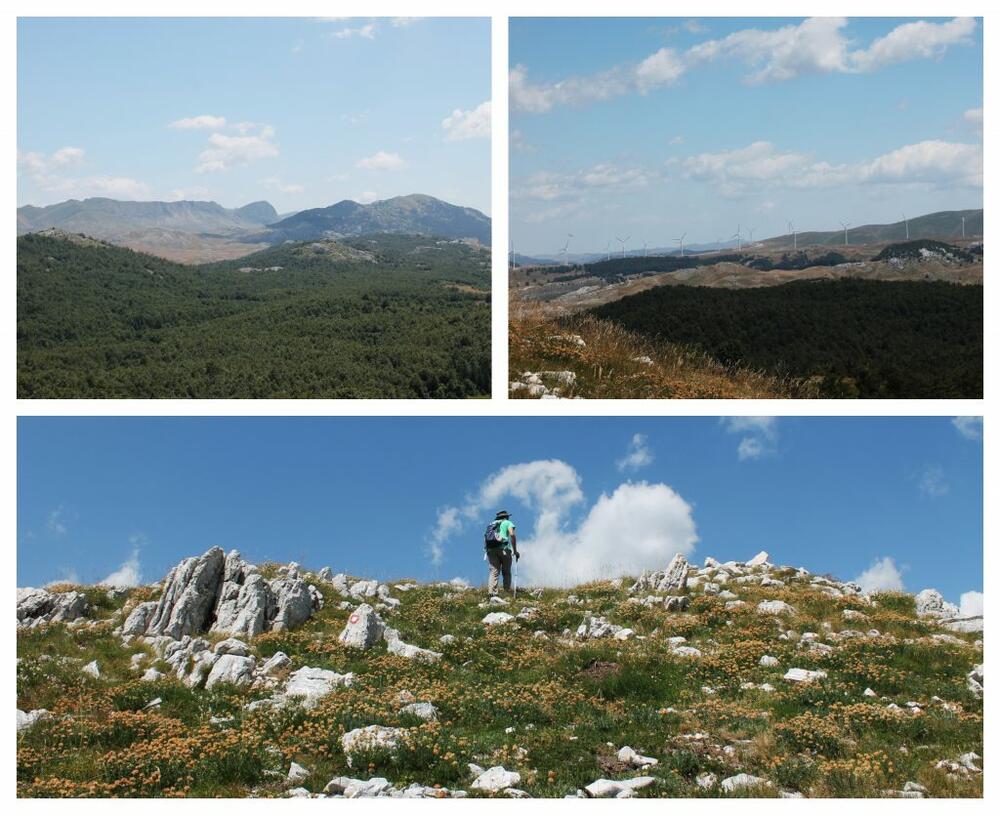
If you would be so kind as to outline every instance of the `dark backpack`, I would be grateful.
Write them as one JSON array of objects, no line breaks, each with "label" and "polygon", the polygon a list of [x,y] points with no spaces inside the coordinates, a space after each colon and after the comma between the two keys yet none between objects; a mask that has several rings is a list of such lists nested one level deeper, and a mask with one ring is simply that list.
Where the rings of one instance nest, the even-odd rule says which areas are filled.
[{"label": "dark backpack", "polygon": [[501,547],[506,545],[507,541],[500,536],[500,530],[501,520],[493,520],[487,527],[484,534],[484,545],[486,549],[491,549]]}]

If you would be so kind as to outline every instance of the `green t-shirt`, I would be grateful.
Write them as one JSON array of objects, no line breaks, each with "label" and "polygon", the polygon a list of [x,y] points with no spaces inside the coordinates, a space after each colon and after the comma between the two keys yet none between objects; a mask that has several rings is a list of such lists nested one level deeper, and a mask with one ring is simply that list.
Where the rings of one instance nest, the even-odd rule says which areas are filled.
[{"label": "green t-shirt", "polygon": [[497,544],[487,545],[487,549],[491,549],[495,550],[499,548],[506,551],[511,549],[510,539],[515,530],[514,524],[509,519],[504,519],[498,522],[497,531],[497,535],[504,543],[498,546]]}]

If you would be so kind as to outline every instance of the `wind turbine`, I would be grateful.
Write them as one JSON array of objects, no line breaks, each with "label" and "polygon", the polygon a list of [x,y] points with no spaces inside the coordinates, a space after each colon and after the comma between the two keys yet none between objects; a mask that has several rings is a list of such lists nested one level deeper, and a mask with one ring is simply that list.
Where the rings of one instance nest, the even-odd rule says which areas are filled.
[{"label": "wind turbine", "polygon": [[609,238],[606,245],[606,253],[607,255],[606,260],[610,261],[610,245],[611,241]]},{"label": "wind turbine", "polygon": [[961,216],[962,228],[962,234],[963,240],[966,236],[965,225],[966,220],[965,216]]},{"label": "wind turbine", "polygon": [[680,255],[683,259],[684,255],[684,239],[686,236],[686,231],[682,236],[674,240],[675,243],[679,243],[680,249]]},{"label": "wind turbine", "polygon": [[718,236],[717,241],[717,252],[720,253],[722,252],[722,244],[723,238]]},{"label": "wind turbine", "polygon": [[568,267],[568,248],[570,241],[573,237],[572,233],[567,233],[567,239],[562,250],[563,258],[563,265]]},{"label": "wind turbine", "polygon": [[909,232],[908,221],[904,212],[902,215],[905,228],[905,235],[907,241],[910,237]]},{"label": "wind turbine", "polygon": [[644,253],[644,257],[648,257],[648,242],[644,240],[643,245]]},{"label": "wind turbine", "polygon": [[741,227],[738,223],[738,228],[735,234],[731,238],[735,238],[737,241],[737,252],[740,252],[742,248],[742,238]]},{"label": "wind turbine", "polygon": [[512,239],[511,244],[512,270],[516,271],[517,268],[516,263],[516,253],[514,241]]},{"label": "wind turbine", "polygon": [[789,232],[793,235],[793,250],[797,250],[797,233],[792,222],[788,221],[787,227]]},{"label": "wind turbine", "polygon": [[846,222],[839,222],[842,227],[844,231],[844,241],[845,245],[849,245],[848,234],[848,228],[851,224],[850,222],[844,223]]},{"label": "wind turbine", "polygon": [[625,246],[627,242],[630,238],[630,236],[626,236],[624,239],[616,237],[616,239],[621,243],[622,247],[622,258],[625,259]]}]

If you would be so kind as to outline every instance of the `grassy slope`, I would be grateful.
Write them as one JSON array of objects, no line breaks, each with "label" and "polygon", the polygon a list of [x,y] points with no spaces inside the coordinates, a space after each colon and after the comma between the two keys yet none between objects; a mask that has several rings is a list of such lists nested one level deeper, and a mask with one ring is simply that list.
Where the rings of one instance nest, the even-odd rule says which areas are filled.
[{"label": "grassy slope", "polygon": [[[110,634],[111,622],[90,630],[55,626],[18,632],[18,708],[46,708],[59,715],[17,736],[18,795],[279,796],[290,760],[313,770],[304,786],[319,792],[330,778],[342,774],[469,789],[468,761],[520,771],[522,788],[534,796],[561,797],[600,777],[621,778],[642,774],[617,764],[614,751],[625,744],[661,762],[646,772],[659,780],[641,795],[713,797],[720,792],[700,790],[694,777],[707,770],[722,778],[743,771],[765,777],[777,785],[753,794],[774,795],[778,787],[814,796],[878,796],[913,779],[935,796],[982,796],[982,777],[959,782],[934,769],[935,762],[972,750],[983,754],[982,704],[965,689],[965,674],[983,658],[973,635],[959,635],[967,644],[955,645],[927,639],[936,628],[915,618],[910,596],[882,595],[876,608],[804,587],[770,588],[731,585],[749,605],[726,612],[723,599],[694,594],[688,613],[667,612],[626,604],[627,590],[610,582],[588,584],[569,591],[546,590],[537,598],[522,593],[505,611],[538,608],[533,621],[491,628],[481,625],[483,592],[428,585],[397,593],[401,607],[385,617],[408,642],[445,652],[440,664],[422,665],[386,654],[383,644],[364,654],[344,649],[336,639],[350,611],[339,611],[333,587],[318,582],[328,600],[324,610],[297,632],[261,635],[251,643],[260,658],[281,650],[292,656],[292,670],[305,665],[357,672],[355,687],[335,691],[312,711],[248,712],[241,706],[265,692],[220,687],[210,691],[188,689],[172,678],[144,684],[127,668],[130,655]],[[783,598],[798,609],[786,625],[797,632],[876,628],[883,636],[842,642],[825,657],[780,639],[775,619],[756,614],[752,605],[762,598]],[[373,753],[350,769],[339,746],[345,730],[376,723],[410,728],[409,744],[394,756]],[[633,628],[643,640],[561,641],[560,631],[578,626],[586,610]],[[399,712],[398,693],[404,690],[437,706],[441,721],[431,725]],[[823,669],[829,678],[813,685],[793,686],[780,680],[788,667]],[[919,715],[891,713],[886,702],[928,704],[934,695],[960,706],[957,713],[932,705]],[[705,654],[694,660],[671,655],[666,638],[684,636]],[[81,673],[80,666],[97,658],[103,675],[99,681]],[[861,609],[869,619],[851,624],[841,616],[844,608]],[[774,684],[774,693],[739,689],[746,682]],[[764,653],[781,660],[777,669],[757,665]],[[141,710],[155,696],[163,699],[159,712]],[[107,617],[118,604],[104,603],[97,616]],[[445,632],[457,637],[449,646],[437,642]],[[886,699],[862,697],[868,685]],[[211,725],[211,716],[233,717],[229,723]],[[128,604],[151,594],[140,588]]]},{"label": "grassy slope", "polygon": [[[793,392],[791,386],[775,377],[744,368],[723,366],[699,351],[645,337],[589,315],[578,315],[562,318],[548,317],[540,308],[525,304],[511,303],[509,346],[511,379],[515,379],[526,371],[570,370],[577,375],[576,385],[562,394],[568,397],[599,398],[788,398],[805,394]],[[565,338],[575,334],[584,340],[584,347]],[[653,364],[636,361],[647,356]],[[512,394],[524,398],[525,391]]]}]

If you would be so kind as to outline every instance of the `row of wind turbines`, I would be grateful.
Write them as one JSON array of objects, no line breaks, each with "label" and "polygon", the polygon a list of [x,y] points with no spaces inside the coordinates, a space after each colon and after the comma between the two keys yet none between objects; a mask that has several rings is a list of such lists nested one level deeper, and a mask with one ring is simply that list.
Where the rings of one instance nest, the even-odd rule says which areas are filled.
[{"label": "row of wind turbines", "polygon": [[[747,228],[749,240],[745,245],[742,224],[738,224],[737,230],[728,240],[736,240],[736,249],[738,253],[747,245],[753,245],[754,228]],[[563,266],[568,266],[568,252],[571,240],[575,237],[572,233],[567,233],[566,240],[559,253],[563,257]],[[787,233],[793,237],[793,249],[797,251],[798,245],[798,231],[790,219],[787,223]],[[620,237],[615,236],[614,240],[620,243],[622,259],[626,258],[626,245],[632,236]],[[849,229],[851,222],[838,221],[844,233],[844,245],[849,245]],[[686,231],[680,237],[672,239],[674,243],[678,244],[681,258],[685,256],[684,241],[686,237]],[[906,241],[910,239],[909,222],[904,212],[902,218],[904,224]],[[516,251],[512,240],[511,251],[513,268],[517,269]],[[612,240],[608,239],[606,246],[606,260],[611,260],[611,248]],[[961,220],[962,239],[966,238],[966,218],[962,215]],[[723,252],[723,237],[718,237],[716,243],[716,252]],[[643,241],[643,256],[648,258],[648,242]]]}]

